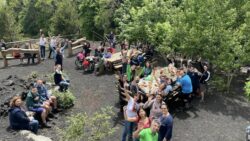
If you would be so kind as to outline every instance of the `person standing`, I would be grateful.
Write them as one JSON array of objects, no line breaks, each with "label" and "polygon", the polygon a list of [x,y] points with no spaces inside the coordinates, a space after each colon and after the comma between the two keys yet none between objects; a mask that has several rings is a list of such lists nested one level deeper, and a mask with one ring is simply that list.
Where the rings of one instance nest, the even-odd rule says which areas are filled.
[{"label": "person standing", "polygon": [[160,125],[160,124],[158,120],[153,120],[151,124],[150,128],[148,128],[144,129],[143,125],[137,127],[139,128],[133,133],[133,137],[135,138],[139,138],[140,141],[158,141],[158,133]]},{"label": "person standing", "polygon": [[159,135],[158,133],[159,137],[158,135],[158,141],[163,141],[165,139],[166,141],[170,141],[172,137],[173,122],[173,118],[169,112],[166,104],[164,104],[161,106],[162,114],[159,118],[160,124]]},{"label": "person standing", "polygon": [[44,34],[42,34],[40,38],[39,44],[40,48],[41,59],[44,60],[45,58],[45,50],[46,40],[44,36]]},{"label": "person standing", "polygon": [[60,48],[56,48],[56,52],[55,61],[55,66],[60,65],[61,65],[62,68],[63,66],[63,56],[61,52]]},{"label": "person standing", "polygon": [[54,58],[54,51],[52,51],[56,49],[56,40],[54,36],[50,39],[49,50],[50,48],[50,50],[48,58],[51,58],[51,54],[52,54],[52,58]]},{"label": "person standing", "polygon": [[110,45],[110,47],[116,48],[115,47],[115,36],[113,32],[111,30],[111,32],[108,37]]},{"label": "person standing", "polygon": [[0,46],[0,50],[6,50],[6,44],[3,39],[1,39]]},{"label": "person standing", "polygon": [[165,104],[165,102],[164,102],[161,94],[157,94],[155,98],[153,100],[153,95],[149,95],[151,96],[149,97],[147,102],[144,104],[143,108],[145,109],[150,108],[150,119],[158,119],[160,117],[161,113],[161,108],[160,108],[162,104]]},{"label": "person standing", "polygon": [[204,94],[206,90],[207,84],[208,80],[209,82],[210,76],[210,71],[209,73],[208,68],[205,64],[203,67],[204,70],[202,74],[201,73],[200,83],[201,84],[200,87],[201,103],[202,102],[204,101]]},{"label": "person standing", "polygon": [[138,117],[137,112],[139,109],[139,104],[137,103],[139,96],[138,94],[134,94],[133,97],[128,94],[128,90],[124,89],[121,90],[124,90],[124,93],[121,93],[126,97],[126,101],[128,101],[127,107],[124,107],[124,116],[126,119],[125,118],[125,123],[123,132],[122,137],[122,141],[126,141],[127,136],[128,136],[128,140],[131,141],[133,140],[132,136],[134,128],[136,127],[136,122],[134,121],[127,120],[132,118],[136,118]]}]

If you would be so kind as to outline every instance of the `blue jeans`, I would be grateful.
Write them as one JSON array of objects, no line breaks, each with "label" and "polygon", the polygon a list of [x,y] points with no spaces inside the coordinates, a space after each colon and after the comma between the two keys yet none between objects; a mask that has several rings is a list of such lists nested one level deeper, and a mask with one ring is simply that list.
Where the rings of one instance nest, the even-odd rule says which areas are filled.
[{"label": "blue jeans", "polygon": [[70,81],[68,80],[62,80],[59,85],[61,90],[62,91],[63,91],[67,90],[69,85],[70,85]]},{"label": "blue jeans", "polygon": [[137,126],[135,122],[133,122],[125,121],[124,129],[123,132],[122,137],[122,141],[126,141],[126,137],[128,136],[128,141],[133,141],[133,137],[132,136],[134,128]]},{"label": "blue jeans", "polygon": [[39,126],[39,122],[36,120],[32,120],[31,122],[30,120],[29,126],[30,130],[36,134],[38,130]]},{"label": "blue jeans", "polygon": [[45,46],[41,46],[40,44],[40,52],[41,58],[45,58]]}]

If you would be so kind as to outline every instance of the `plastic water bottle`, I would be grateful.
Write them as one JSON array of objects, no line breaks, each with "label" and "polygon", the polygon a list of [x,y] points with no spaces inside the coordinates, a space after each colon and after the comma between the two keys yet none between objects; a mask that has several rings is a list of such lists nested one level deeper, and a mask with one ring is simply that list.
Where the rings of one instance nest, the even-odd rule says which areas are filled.
[{"label": "plastic water bottle", "polygon": [[246,141],[250,141],[250,127],[249,125],[246,129]]}]

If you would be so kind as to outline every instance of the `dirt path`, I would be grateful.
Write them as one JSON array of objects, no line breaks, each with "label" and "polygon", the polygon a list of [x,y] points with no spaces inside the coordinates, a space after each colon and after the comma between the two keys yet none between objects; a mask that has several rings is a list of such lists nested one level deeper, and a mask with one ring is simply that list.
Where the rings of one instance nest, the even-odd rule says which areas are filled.
[{"label": "dirt path", "polygon": [[[199,103],[196,99],[194,102],[194,107],[189,111],[174,114],[174,125],[173,140],[178,141],[244,141],[245,137],[245,129],[247,125],[250,125],[249,121],[250,117],[250,106],[241,95],[235,96],[228,96],[216,94],[206,96],[205,103]],[[101,108],[109,105],[114,107],[115,112],[119,111],[117,106],[118,98],[114,83],[115,80],[113,75],[104,75],[97,77],[91,74],[83,75],[82,72],[74,69],[74,57],[64,59],[64,69],[68,74],[71,81],[71,89],[77,98],[75,106],[70,110],[62,115],[59,115],[59,119],[54,121],[54,124],[60,128],[64,127],[65,123],[65,115],[70,115],[79,112],[86,112],[90,114]],[[5,69],[0,69],[0,81],[10,75],[16,74],[19,77],[23,77],[29,75],[33,70],[43,74],[51,73],[53,69],[53,60],[46,60],[38,65],[24,66],[19,64],[19,60],[10,61],[10,67]],[[10,133],[6,131],[8,124],[8,118],[0,118],[0,141],[22,141],[18,134],[14,133]],[[104,140],[111,141],[119,141],[122,133],[122,122],[119,117],[114,117],[114,124],[119,127],[119,128],[113,136]],[[55,130],[49,129],[42,129],[39,133],[52,138],[52,139],[57,140],[55,136]],[[237,83],[242,84],[242,82],[234,82]],[[0,65],[2,65],[2,61],[0,61]],[[239,94],[243,92],[239,90]]]}]

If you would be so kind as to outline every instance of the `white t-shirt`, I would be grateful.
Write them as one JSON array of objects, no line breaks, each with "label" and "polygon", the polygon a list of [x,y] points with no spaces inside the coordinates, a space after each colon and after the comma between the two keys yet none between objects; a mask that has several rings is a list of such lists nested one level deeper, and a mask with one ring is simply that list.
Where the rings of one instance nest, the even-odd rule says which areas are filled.
[{"label": "white t-shirt", "polygon": [[39,43],[40,46],[45,46],[46,40],[46,39],[41,37]]},{"label": "white t-shirt", "polygon": [[[132,118],[133,117],[137,117],[137,112],[139,108],[139,106],[134,100],[131,96],[129,100],[130,101],[128,101],[126,113],[127,113],[127,117]],[[134,109],[135,107],[135,111]]]},{"label": "white t-shirt", "polygon": [[56,47],[56,40],[55,39],[51,39],[50,44],[51,47]]}]

